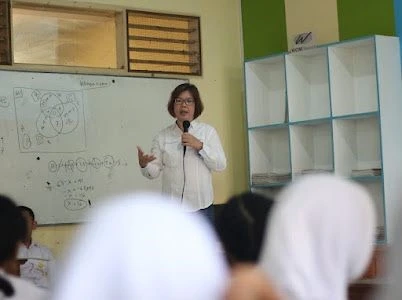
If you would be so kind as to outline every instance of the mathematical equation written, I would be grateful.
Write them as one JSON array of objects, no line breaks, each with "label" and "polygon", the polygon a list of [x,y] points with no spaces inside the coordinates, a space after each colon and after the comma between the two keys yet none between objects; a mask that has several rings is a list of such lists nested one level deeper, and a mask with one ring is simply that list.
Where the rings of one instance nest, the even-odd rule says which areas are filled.
[{"label": "mathematical equation written", "polygon": [[94,157],[87,159],[80,157],[74,160],[70,159],[71,160],[64,160],[62,159],[58,161],[52,160],[48,162],[48,168],[50,172],[55,173],[62,171],[69,172],[73,172],[77,171],[82,173],[87,172],[89,168],[99,169],[102,168],[111,169],[117,167],[122,167],[127,166],[127,162],[122,162],[121,159],[116,159],[111,155],[106,155],[102,158]]},{"label": "mathematical equation written", "polygon": [[64,200],[64,206],[67,210],[72,211],[76,211],[84,209],[92,205],[91,200],[91,193],[95,191],[95,185],[85,183],[84,178],[79,178],[75,179],[60,179],[53,183],[49,181],[46,182],[46,191],[50,192],[54,190],[60,191]]}]

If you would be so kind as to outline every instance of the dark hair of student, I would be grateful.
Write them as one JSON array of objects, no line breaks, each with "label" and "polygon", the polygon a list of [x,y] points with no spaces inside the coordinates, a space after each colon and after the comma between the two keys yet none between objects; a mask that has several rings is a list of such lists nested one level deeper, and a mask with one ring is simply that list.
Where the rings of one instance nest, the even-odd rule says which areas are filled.
[{"label": "dark hair of student", "polygon": [[267,222],[274,200],[255,193],[246,192],[241,194],[231,197],[225,205],[217,217],[216,224],[216,229],[225,251],[229,264],[233,265],[236,262],[243,262],[256,263],[259,258]]},{"label": "dark hair of student", "polygon": [[[19,210],[12,200],[6,196],[0,194],[0,264],[2,264],[6,261],[14,258],[18,243],[23,239],[26,234],[26,224]],[[9,281],[2,277],[0,277],[0,289],[5,296],[11,296],[14,294],[14,290],[12,286]]]},{"label": "dark hair of student", "polygon": [[35,220],[35,216],[33,210],[30,208],[26,206],[18,206],[18,210],[19,209],[21,213],[25,211],[25,212],[29,212],[28,213],[31,217],[34,221]]},{"label": "dark hair of student", "polygon": [[194,119],[195,119],[199,116],[200,116],[203,111],[204,107],[198,90],[196,86],[192,84],[188,83],[185,83],[178,85],[172,92],[167,106],[169,114],[173,117],[176,117],[174,113],[174,111],[175,99],[178,98],[181,93],[185,91],[189,91],[189,92],[192,96],[194,100],[195,109],[194,110]]}]

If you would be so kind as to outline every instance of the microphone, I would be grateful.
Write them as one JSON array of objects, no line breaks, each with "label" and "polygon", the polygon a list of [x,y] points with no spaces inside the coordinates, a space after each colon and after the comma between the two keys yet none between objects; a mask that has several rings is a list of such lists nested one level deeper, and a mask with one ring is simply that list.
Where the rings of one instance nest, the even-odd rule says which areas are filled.
[{"label": "microphone", "polygon": [[[188,120],[184,120],[186,121],[183,121],[183,129],[184,133],[188,132],[188,130],[190,126],[190,122]],[[186,151],[186,146],[184,146],[183,149],[183,156],[185,155]]]}]

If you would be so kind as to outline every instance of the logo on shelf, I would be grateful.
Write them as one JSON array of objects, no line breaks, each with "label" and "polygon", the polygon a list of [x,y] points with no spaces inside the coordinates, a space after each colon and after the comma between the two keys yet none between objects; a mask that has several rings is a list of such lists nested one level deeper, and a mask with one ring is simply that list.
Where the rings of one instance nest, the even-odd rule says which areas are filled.
[{"label": "logo on shelf", "polygon": [[296,52],[301,51],[306,49],[315,47],[314,41],[314,37],[313,32],[306,32],[295,35],[293,38],[293,48],[289,51],[292,52]]}]

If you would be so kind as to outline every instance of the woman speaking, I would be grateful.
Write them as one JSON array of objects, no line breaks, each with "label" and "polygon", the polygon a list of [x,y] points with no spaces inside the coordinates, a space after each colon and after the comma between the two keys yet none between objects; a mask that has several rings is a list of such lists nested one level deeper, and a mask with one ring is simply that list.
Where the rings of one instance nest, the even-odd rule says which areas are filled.
[{"label": "woman speaking", "polygon": [[138,158],[142,174],[149,179],[155,179],[162,171],[162,193],[180,201],[184,208],[189,211],[201,211],[212,223],[214,218],[213,205],[212,171],[223,171],[226,167],[226,158],[217,132],[212,126],[195,120],[203,113],[203,106],[198,89],[194,84],[184,83],[176,87],[171,94],[167,107],[170,115],[176,119],[174,123],[159,132],[153,141],[150,155],[145,153],[138,147]]}]

